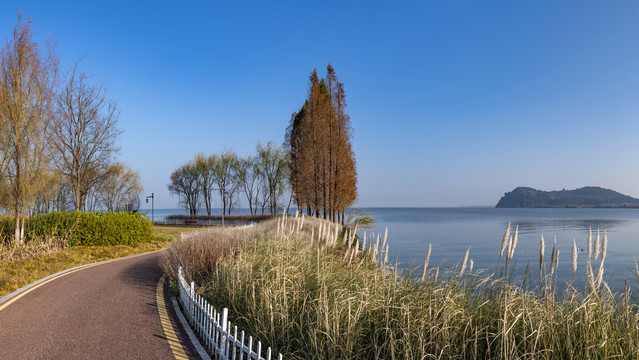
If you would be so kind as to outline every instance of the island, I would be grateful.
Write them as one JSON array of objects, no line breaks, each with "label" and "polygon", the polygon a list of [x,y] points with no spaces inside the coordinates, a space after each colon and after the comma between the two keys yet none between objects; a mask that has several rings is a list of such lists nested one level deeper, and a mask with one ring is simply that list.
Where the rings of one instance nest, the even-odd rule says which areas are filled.
[{"label": "island", "polygon": [[609,189],[591,186],[572,190],[546,191],[537,190],[529,187],[517,187],[512,191],[504,194],[497,204],[495,208],[639,208],[639,199],[628,196]]}]

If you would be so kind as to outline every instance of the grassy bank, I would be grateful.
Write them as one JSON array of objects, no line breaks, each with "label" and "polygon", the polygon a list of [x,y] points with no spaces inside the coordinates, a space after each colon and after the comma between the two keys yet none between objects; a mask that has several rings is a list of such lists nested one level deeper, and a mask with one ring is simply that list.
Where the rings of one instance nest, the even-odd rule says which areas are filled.
[{"label": "grassy bank", "polygon": [[[605,258],[606,241],[589,240],[588,289],[578,290],[568,285],[566,292],[558,293],[556,274],[558,250],[541,248],[540,274],[529,268],[526,277],[514,280],[507,275],[517,241],[517,232],[504,234],[499,268],[492,275],[472,268],[472,262],[466,254],[457,269],[422,268],[410,274],[402,274],[385,260],[386,247],[383,239],[354,240],[317,220],[307,218],[303,224],[298,220],[283,226],[275,221],[235,232],[211,232],[183,242],[175,242],[167,251],[163,267],[173,276],[178,262],[183,265],[186,275],[200,284],[199,290],[216,308],[229,307],[231,321],[289,359],[451,359],[572,359],[637,358],[639,354],[639,311],[629,292],[614,295],[599,278]],[[532,277],[541,279],[540,285],[531,285]]]},{"label": "grassy bank", "polygon": [[86,264],[127,256],[161,249],[169,245],[172,240],[178,237],[180,232],[186,232],[194,229],[185,229],[180,227],[164,226],[154,227],[153,237],[135,246],[85,246],[63,247],[54,241],[49,241],[48,243],[28,244],[18,248],[13,248],[0,244],[0,294],[0,298],[32,282],[62,270]]}]

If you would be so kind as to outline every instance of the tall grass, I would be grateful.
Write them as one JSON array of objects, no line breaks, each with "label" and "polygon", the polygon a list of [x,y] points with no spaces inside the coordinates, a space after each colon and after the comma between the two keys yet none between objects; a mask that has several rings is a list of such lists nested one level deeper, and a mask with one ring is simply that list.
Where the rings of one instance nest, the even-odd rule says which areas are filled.
[{"label": "tall grass", "polygon": [[[531,282],[532,272],[528,268],[523,278],[514,278],[510,269],[518,237],[518,228],[511,234],[510,225],[504,235],[497,269],[491,272],[472,270],[469,248],[457,269],[428,268],[428,255],[423,268],[401,273],[397,266],[388,263],[388,246],[385,236],[362,235],[320,220],[299,217],[274,220],[249,229],[223,233],[215,230],[199,238],[173,243],[164,262],[165,269],[174,269],[179,264],[189,267],[188,275],[197,280],[201,292],[216,308],[228,307],[232,321],[290,359],[590,359],[639,357],[639,315],[628,290],[620,294],[613,294],[602,279],[607,240],[605,231],[600,245],[594,248],[589,234],[586,273],[592,280],[586,289],[578,290],[569,284],[559,293],[556,276],[560,252],[553,245],[547,270],[543,236],[540,249],[539,282]],[[202,258],[212,256],[210,262],[202,262]],[[599,265],[596,276],[593,268]]]}]

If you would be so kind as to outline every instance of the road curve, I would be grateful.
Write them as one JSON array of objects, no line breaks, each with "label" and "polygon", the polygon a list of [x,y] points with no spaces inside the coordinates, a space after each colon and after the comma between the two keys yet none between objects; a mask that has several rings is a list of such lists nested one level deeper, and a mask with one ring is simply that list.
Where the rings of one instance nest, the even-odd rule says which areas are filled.
[{"label": "road curve", "polygon": [[[162,271],[159,265],[159,252],[138,256],[102,264],[64,275],[39,286],[9,305],[0,304],[0,359],[175,359],[164,332],[158,311],[157,290]],[[168,312],[173,328],[185,351],[188,358],[196,358],[196,354],[180,326],[176,326],[177,320],[171,305]],[[172,304],[165,288],[163,294],[165,304]]]}]

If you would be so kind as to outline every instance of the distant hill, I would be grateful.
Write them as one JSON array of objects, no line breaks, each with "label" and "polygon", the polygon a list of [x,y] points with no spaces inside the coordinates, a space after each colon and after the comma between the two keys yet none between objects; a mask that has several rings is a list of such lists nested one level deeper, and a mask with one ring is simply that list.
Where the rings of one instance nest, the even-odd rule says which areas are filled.
[{"label": "distant hill", "polygon": [[624,195],[612,190],[606,189],[599,187],[585,187],[573,190],[549,191],[542,191],[527,187],[519,187],[507,193],[501,198],[496,206],[498,208],[622,208],[626,207],[633,208],[639,208],[639,199]]}]

